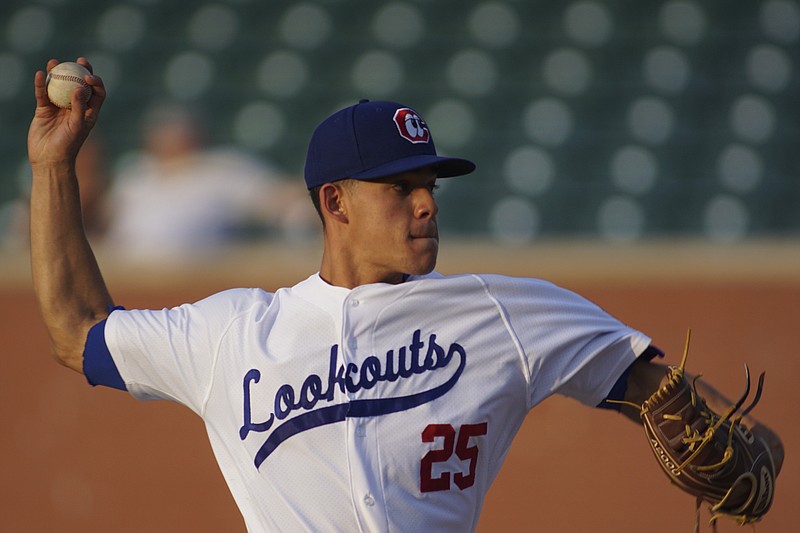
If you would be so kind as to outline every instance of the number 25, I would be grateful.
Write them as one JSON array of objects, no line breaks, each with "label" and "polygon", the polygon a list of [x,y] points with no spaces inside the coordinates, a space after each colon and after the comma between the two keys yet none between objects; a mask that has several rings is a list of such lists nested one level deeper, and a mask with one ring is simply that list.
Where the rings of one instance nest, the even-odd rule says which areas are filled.
[{"label": "number 25", "polygon": [[469,446],[470,437],[485,435],[487,431],[487,422],[476,424],[465,424],[459,427],[458,433],[451,424],[430,424],[422,432],[422,442],[433,442],[437,438],[443,439],[441,448],[432,449],[425,454],[421,461],[420,468],[420,492],[429,492],[450,490],[451,472],[443,471],[439,477],[433,477],[433,463],[447,462],[454,452],[459,459],[469,462],[468,473],[456,472],[452,477],[455,484],[459,489],[463,490],[473,485],[475,481],[476,465],[479,451],[477,445]]}]

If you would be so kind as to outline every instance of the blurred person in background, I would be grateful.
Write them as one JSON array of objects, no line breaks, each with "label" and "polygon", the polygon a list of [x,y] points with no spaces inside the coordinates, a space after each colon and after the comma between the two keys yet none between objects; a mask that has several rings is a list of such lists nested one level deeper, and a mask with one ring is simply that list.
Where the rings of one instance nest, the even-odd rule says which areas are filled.
[{"label": "blurred person in background", "polygon": [[215,253],[224,245],[260,238],[270,237],[297,240],[314,230],[315,214],[307,205],[307,194],[300,180],[294,181],[284,176],[260,159],[235,148],[210,145],[202,115],[194,109],[171,103],[158,103],[145,115],[142,126],[142,143],[140,151],[122,158],[116,170],[109,198],[109,208],[114,213],[107,236],[107,245],[134,260],[169,259]]}]

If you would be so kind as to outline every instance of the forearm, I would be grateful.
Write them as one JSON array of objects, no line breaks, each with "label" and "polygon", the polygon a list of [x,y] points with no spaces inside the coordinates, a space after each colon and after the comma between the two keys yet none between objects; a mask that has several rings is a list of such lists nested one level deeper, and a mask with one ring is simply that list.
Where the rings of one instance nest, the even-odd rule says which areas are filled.
[{"label": "forearm", "polygon": [[83,345],[89,328],[108,314],[108,309],[112,302],[83,229],[77,181],[72,163],[56,163],[33,168],[33,179],[31,201],[31,258],[34,289],[44,321],[49,333],[55,355],[64,365],[81,372]]},{"label": "forearm", "polygon": [[[62,109],[50,102],[47,93],[45,71],[37,71],[34,78],[34,92],[36,108],[28,133],[28,156],[33,176],[31,199],[31,255],[34,290],[51,340],[54,353],[63,364],[82,373],[84,343],[90,327],[107,315],[111,301],[83,228],[75,162],[80,148],[96,122],[106,94],[102,79],[90,74],[83,79],[92,89],[90,94],[78,87],[72,92],[70,108]],[[84,57],[76,61],[91,72],[91,65]],[[52,58],[47,65],[48,72],[59,63]]]},{"label": "forearm", "polygon": [[640,407],[651,395],[656,390],[665,382],[667,366],[659,363],[638,360],[634,365],[628,380],[625,396],[625,403],[621,404],[620,412],[628,418],[638,424],[641,422],[640,413]]}]

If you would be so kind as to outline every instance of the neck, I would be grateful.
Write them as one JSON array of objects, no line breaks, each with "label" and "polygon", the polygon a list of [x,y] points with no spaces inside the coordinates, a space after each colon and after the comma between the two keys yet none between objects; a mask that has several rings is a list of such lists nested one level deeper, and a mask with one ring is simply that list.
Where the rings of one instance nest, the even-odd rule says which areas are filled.
[{"label": "neck", "polygon": [[329,284],[350,289],[363,285],[378,283],[398,284],[404,282],[405,274],[401,272],[396,272],[371,268],[356,263],[353,257],[343,257],[338,260],[326,249],[323,254],[320,270],[320,277]]}]

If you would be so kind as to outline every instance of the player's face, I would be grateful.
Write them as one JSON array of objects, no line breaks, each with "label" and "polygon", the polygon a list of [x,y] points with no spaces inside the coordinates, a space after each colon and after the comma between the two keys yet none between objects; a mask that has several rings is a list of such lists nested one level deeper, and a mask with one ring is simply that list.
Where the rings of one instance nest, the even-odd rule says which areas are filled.
[{"label": "player's face", "polygon": [[351,235],[354,253],[360,255],[358,263],[373,270],[373,279],[387,282],[399,282],[403,274],[426,274],[434,269],[438,253],[439,237],[436,218],[438,207],[433,195],[436,187],[436,172],[431,166],[418,170],[402,173],[375,180],[354,182],[351,188],[351,207],[350,220],[353,225]]}]

